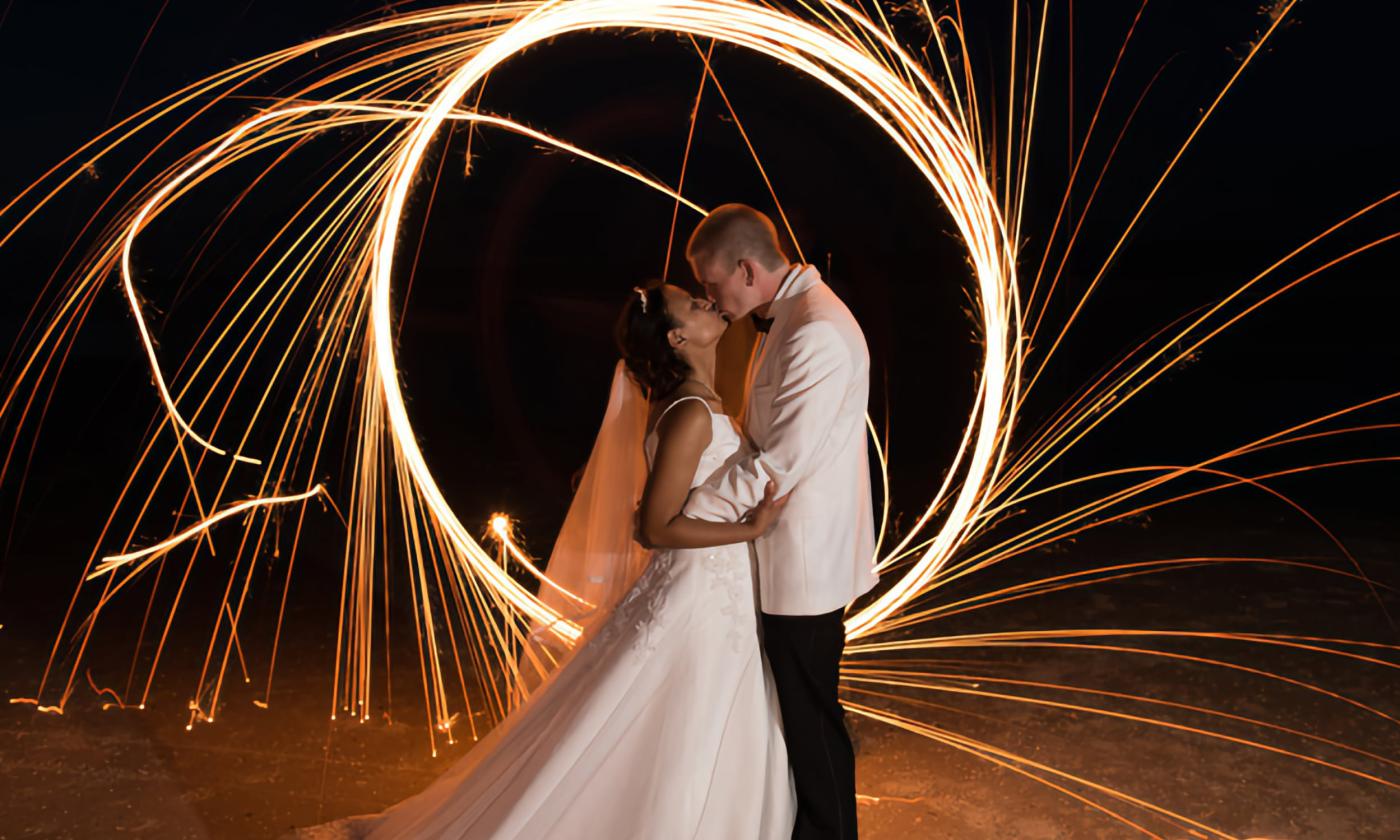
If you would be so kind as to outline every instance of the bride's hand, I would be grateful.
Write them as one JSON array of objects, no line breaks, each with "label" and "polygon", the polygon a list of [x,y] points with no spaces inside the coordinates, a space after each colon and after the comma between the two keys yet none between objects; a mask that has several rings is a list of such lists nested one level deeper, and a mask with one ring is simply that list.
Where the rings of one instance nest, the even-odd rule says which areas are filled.
[{"label": "bride's hand", "polygon": [[753,532],[751,540],[767,534],[786,505],[791,493],[775,499],[776,485],[771,479],[766,485],[763,498],[757,506],[750,511],[744,520],[752,526]]}]

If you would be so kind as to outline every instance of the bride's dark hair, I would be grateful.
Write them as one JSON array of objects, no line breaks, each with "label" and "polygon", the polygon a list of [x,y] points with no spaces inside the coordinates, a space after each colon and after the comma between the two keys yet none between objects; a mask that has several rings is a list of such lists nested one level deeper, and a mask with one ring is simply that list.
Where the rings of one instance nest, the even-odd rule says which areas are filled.
[{"label": "bride's dark hair", "polygon": [[629,293],[615,328],[615,338],[618,349],[631,376],[653,400],[666,396],[676,389],[691,373],[689,365],[677,354],[669,342],[667,333],[677,326],[667,311],[661,281],[640,286],[641,292],[634,290]]}]

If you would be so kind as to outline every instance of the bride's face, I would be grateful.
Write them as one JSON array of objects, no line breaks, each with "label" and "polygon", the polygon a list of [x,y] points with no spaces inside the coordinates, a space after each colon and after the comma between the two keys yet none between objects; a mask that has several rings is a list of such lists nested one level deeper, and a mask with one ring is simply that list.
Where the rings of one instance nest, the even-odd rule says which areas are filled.
[{"label": "bride's face", "polygon": [[713,348],[729,325],[720,315],[714,303],[706,299],[693,296],[676,286],[667,284],[662,289],[667,312],[675,325],[669,335],[672,346],[680,350],[689,349]]}]

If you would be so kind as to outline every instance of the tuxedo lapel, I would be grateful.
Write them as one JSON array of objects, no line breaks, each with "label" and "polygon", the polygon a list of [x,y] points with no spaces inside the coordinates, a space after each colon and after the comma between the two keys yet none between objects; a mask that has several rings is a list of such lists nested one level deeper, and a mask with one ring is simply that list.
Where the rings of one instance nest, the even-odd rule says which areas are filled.
[{"label": "tuxedo lapel", "polygon": [[[768,332],[758,332],[750,355],[744,381],[744,401],[739,420],[741,428],[748,429],[748,421],[752,388],[772,337],[772,332],[776,325],[776,315],[774,322],[770,323]],[[780,285],[770,310],[775,307],[793,282],[794,278],[802,272],[805,266],[799,264],[793,267]]]},{"label": "tuxedo lapel", "polygon": [[766,343],[764,333],[759,333],[750,352],[744,379],[743,401],[738,419],[739,426],[747,431],[748,427],[748,420],[753,381],[756,376],[758,364],[760,360],[760,350]]}]

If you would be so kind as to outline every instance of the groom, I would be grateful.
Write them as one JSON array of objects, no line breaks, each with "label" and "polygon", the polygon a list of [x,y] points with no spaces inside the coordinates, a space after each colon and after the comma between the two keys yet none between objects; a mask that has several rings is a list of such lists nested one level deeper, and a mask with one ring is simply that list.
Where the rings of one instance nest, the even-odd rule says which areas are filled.
[{"label": "groom", "polygon": [[845,642],[843,615],[848,604],[875,585],[872,501],[865,430],[869,385],[869,356],[863,333],[851,313],[811,265],[789,263],[769,217],[744,204],[727,204],[714,209],[694,230],[685,252],[695,276],[727,321],[752,315],[760,335],[749,364],[743,426],[757,449],[691,492],[684,513],[699,519],[734,521],[758,504],[770,479],[776,482],[776,495],[792,494],[774,529],[756,541],[764,648],[775,680],[799,804],[793,838],[857,838],[853,750],[838,697],[839,665]]}]

